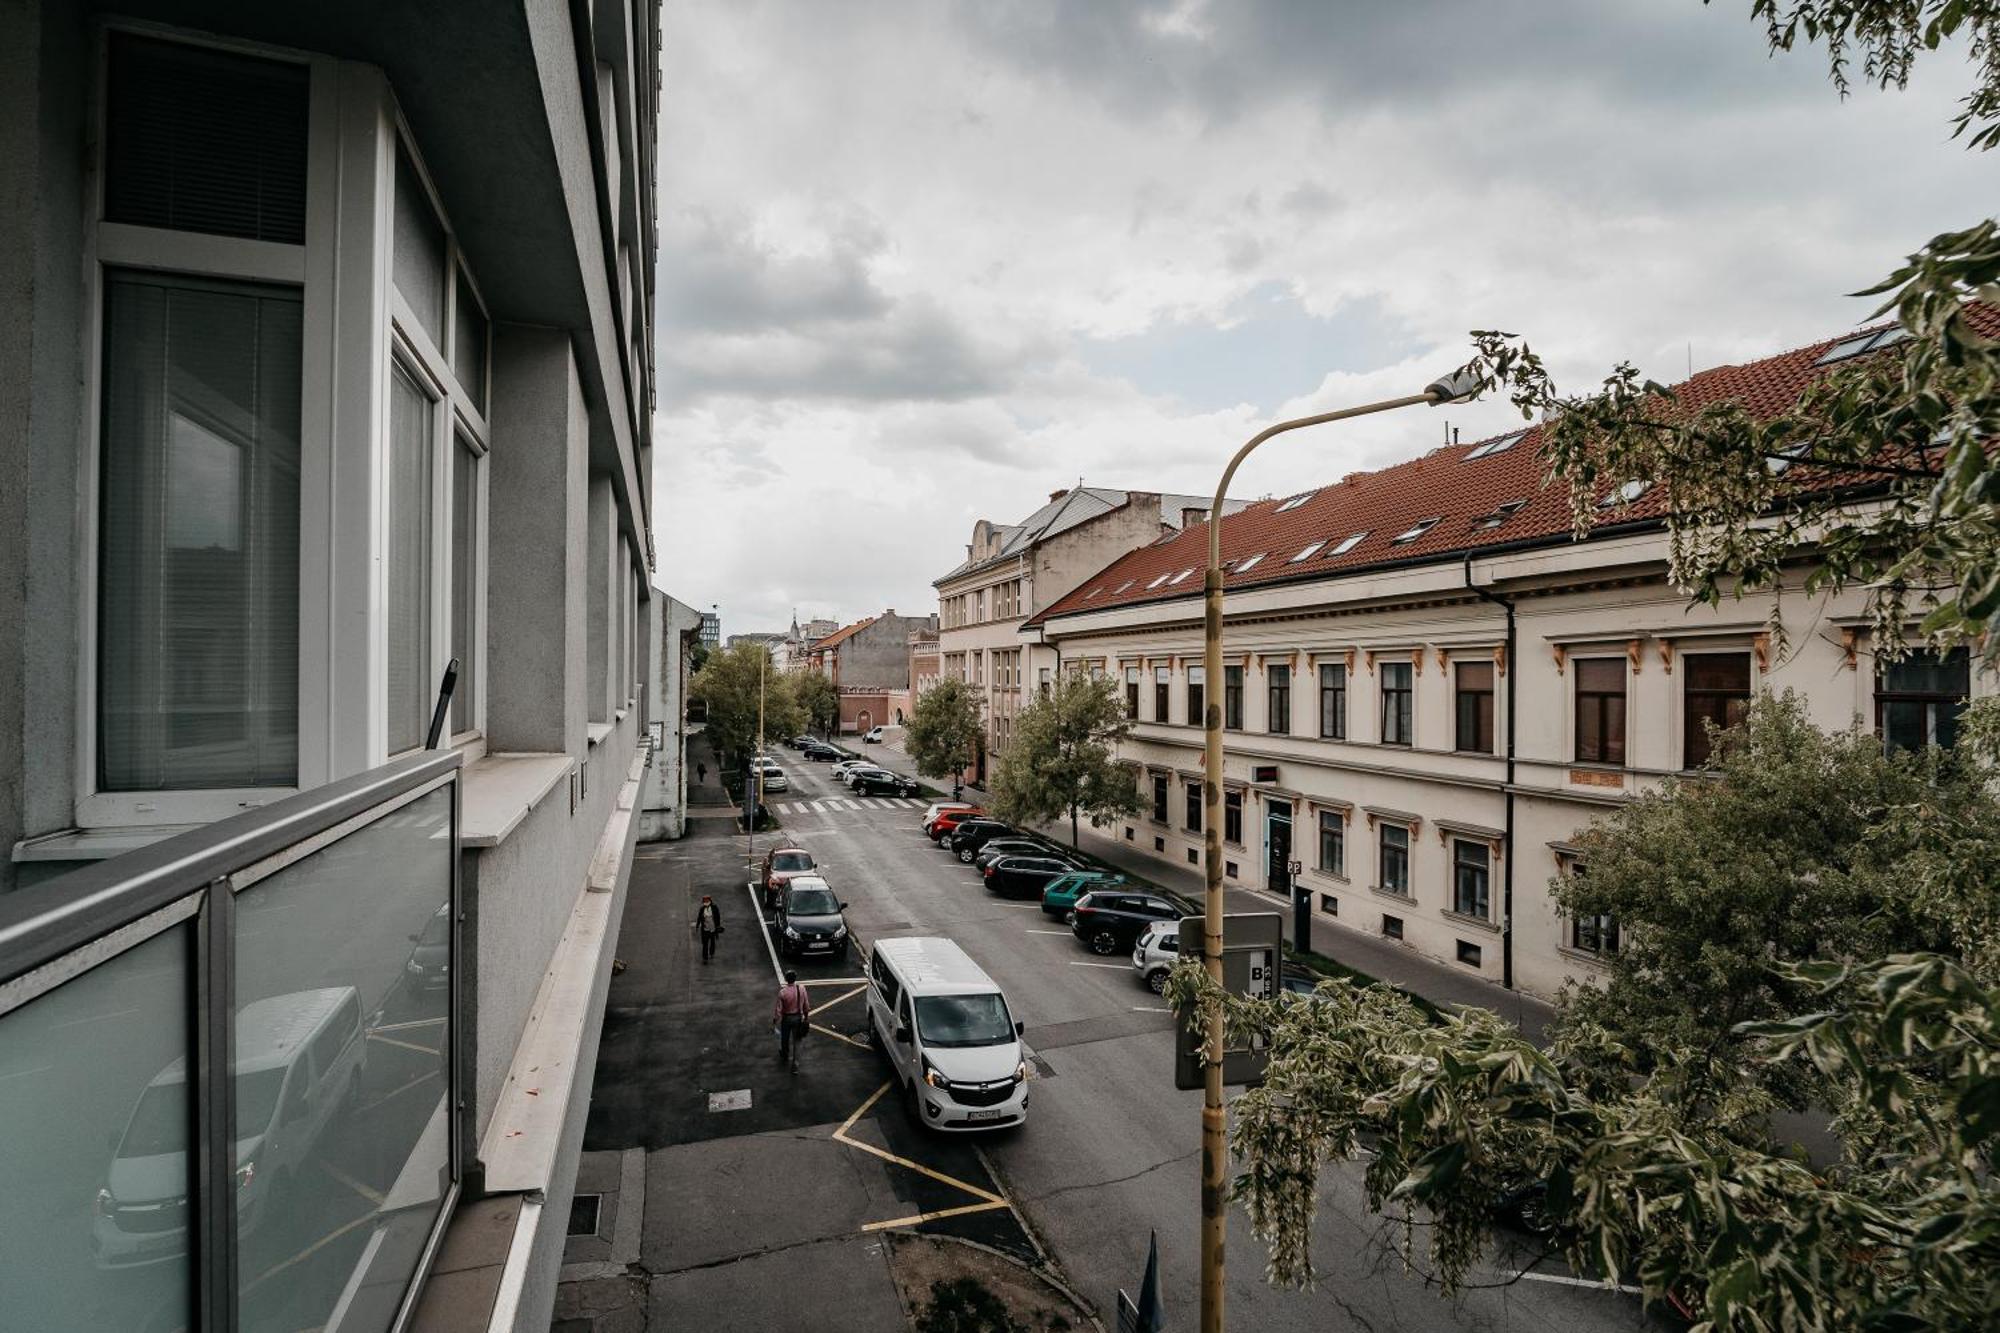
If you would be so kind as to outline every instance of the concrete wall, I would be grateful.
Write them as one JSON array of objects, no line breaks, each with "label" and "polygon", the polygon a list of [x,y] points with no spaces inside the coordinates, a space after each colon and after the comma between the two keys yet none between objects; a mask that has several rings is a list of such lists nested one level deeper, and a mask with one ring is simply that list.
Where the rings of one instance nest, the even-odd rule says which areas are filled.
[{"label": "concrete wall", "polygon": [[834,679],[841,688],[878,691],[907,689],[909,665],[908,646],[910,633],[930,625],[929,616],[898,616],[891,609],[834,647],[837,663]]},{"label": "concrete wall", "polygon": [[658,631],[649,634],[649,651],[655,663],[648,677],[650,719],[658,726],[661,742],[651,757],[644,782],[638,841],[652,841],[682,837],[685,831],[686,781],[686,689],[690,673],[688,660],[690,636],[699,632],[700,614],[696,609],[656,590],[650,604]]},{"label": "concrete wall", "polygon": [[1039,613],[1127,552],[1155,540],[1162,530],[1159,494],[1130,491],[1126,504],[1036,544],[1031,553],[1031,594],[1026,614]]}]

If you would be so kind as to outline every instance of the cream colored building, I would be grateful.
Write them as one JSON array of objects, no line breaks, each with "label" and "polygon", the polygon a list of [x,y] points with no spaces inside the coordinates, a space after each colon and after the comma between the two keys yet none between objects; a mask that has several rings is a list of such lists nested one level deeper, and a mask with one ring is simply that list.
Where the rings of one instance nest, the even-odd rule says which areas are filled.
[{"label": "cream colored building", "polygon": [[[1708,746],[1701,719],[1730,722],[1757,692],[1797,690],[1822,728],[1873,727],[1892,745],[1948,740],[1965,697],[1994,689],[1958,655],[1881,665],[1871,651],[1860,593],[1810,599],[1799,570],[1781,603],[1783,636],[1771,634],[1769,593],[1693,608],[1669,586],[1658,495],[1608,496],[1590,539],[1571,539],[1564,492],[1541,486],[1532,432],[1456,447],[1282,501],[1263,501],[1224,520],[1226,679],[1212,687],[1200,670],[1205,525],[1111,563],[1026,625],[1071,667],[1104,670],[1123,681],[1137,722],[1125,753],[1140,766],[1148,808],[1115,835],[1175,866],[1200,864],[1201,708],[1219,687],[1227,725],[1224,841],[1228,882],[1287,895],[1292,862],[1317,911],[1345,928],[1399,940],[1422,954],[1546,998],[1569,976],[1590,975],[1616,943],[1616,922],[1560,920],[1547,886],[1574,867],[1575,832],[1640,792],[1699,766]],[[1688,401],[1795,393],[1831,355],[1831,343],[1697,376],[1681,389]]]}]

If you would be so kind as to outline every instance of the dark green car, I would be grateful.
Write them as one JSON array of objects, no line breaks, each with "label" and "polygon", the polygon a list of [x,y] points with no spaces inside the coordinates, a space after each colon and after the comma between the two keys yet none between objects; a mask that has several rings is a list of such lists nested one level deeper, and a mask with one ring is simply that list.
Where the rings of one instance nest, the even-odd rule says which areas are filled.
[{"label": "dark green car", "polygon": [[1067,915],[1079,897],[1092,890],[1124,882],[1124,876],[1106,872],[1076,871],[1053,880],[1045,887],[1042,900],[1042,911],[1059,919]]}]

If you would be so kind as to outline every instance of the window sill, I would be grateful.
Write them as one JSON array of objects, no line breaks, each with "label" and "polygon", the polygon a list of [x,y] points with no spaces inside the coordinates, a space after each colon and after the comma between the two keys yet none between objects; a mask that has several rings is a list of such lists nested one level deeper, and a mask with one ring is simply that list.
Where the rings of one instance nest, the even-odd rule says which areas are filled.
[{"label": "window sill", "polygon": [[1612,958],[1602,953],[1559,944],[1558,951],[1560,955],[1571,960],[1584,963],[1600,969],[1609,969]]},{"label": "window sill", "polygon": [[1378,885],[1370,884],[1367,889],[1373,894],[1413,908],[1417,905],[1414,896],[1406,892],[1386,888]]},{"label": "window sill", "polygon": [[1333,880],[1343,885],[1350,885],[1351,881],[1347,875],[1342,872],[1323,868],[1310,868],[1308,873],[1321,879]]},{"label": "window sill", "polygon": [[611,735],[614,728],[612,723],[592,723],[587,725],[587,742],[590,747],[595,747]]},{"label": "window sill", "polygon": [[1440,909],[1440,915],[1450,922],[1498,936],[1501,932],[1498,925],[1486,918],[1462,914],[1452,909]]},{"label": "window sill", "polygon": [[72,829],[23,839],[12,845],[11,860],[16,863],[95,861],[112,858],[204,825],[200,824],[168,824]]},{"label": "window sill", "polygon": [[575,762],[565,754],[524,753],[520,754],[490,754],[463,769],[461,799],[460,828],[462,845],[471,848],[491,848],[503,842],[570,772]]},{"label": "window sill", "polygon": [[622,723],[628,714],[629,710],[629,703],[628,706],[620,708],[615,711],[613,719],[615,723]]}]

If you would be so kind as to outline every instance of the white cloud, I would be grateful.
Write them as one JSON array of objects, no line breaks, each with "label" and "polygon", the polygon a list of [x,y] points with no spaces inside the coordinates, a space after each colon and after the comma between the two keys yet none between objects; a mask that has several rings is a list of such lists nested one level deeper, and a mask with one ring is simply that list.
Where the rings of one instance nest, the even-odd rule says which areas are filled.
[{"label": "white cloud", "polygon": [[[667,8],[660,149],[662,390],[655,506],[663,585],[697,603],[720,602],[732,632],[782,625],[793,607],[848,616],[935,606],[928,583],[958,560],[974,518],[1013,521],[1074,482],[1205,492],[1228,449],[1277,414],[1411,391],[1464,358],[1466,329],[1499,326],[1528,334],[1566,383],[1589,383],[1626,356],[1662,378],[1803,343],[1861,318],[1867,307],[1847,298],[1931,234],[1987,212],[1984,165],[1947,139],[1957,70],[1947,55],[1907,93],[1836,99],[1813,52],[1767,61],[1755,26],[1719,8],[1585,0],[1466,23],[1463,7],[1263,1],[1011,5],[680,0]],[[1238,494],[1281,493],[1421,451],[1442,439],[1446,414],[1426,408],[1289,438],[1253,461]],[[1324,320],[1326,375],[1246,376],[1241,406],[1225,388],[1182,394],[1173,354],[1130,360],[1118,375],[1099,351],[1172,328],[1233,339],[1231,362],[1305,365]],[[1506,428],[1504,406],[1449,409],[1466,438]],[[1243,312],[1272,291],[1289,293],[1300,318],[1257,321]]]}]

